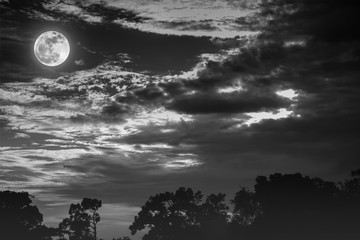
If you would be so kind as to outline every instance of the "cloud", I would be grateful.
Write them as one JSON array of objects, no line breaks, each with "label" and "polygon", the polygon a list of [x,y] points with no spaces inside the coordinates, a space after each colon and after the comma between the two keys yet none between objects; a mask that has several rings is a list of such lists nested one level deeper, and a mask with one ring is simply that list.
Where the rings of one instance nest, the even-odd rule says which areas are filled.
[{"label": "cloud", "polygon": [[[5,85],[7,92],[5,102],[19,108],[18,114],[14,114],[9,108],[2,108],[10,117],[9,125],[13,129],[20,127],[28,134],[46,134],[33,150],[19,150],[11,153],[23,159],[31,159],[40,149],[55,148],[59,152],[60,142],[48,141],[52,139],[61,139],[65,149],[68,149],[71,156],[62,154],[66,157],[51,163],[46,158],[55,159],[50,150],[43,152],[44,161],[40,165],[36,165],[37,169],[47,170],[55,183],[58,176],[78,174],[72,183],[66,182],[67,187],[74,184],[74,190],[80,182],[86,182],[82,177],[92,176],[93,181],[90,185],[105,181],[117,181],[117,175],[110,169],[122,169],[131,172],[138,168],[139,174],[168,176],[174,169],[188,169],[184,173],[198,170],[211,162],[201,150],[203,137],[209,137],[208,126],[216,126],[215,131],[224,131],[242,124],[250,118],[245,113],[263,110],[273,110],[290,105],[289,101],[276,95],[275,89],[271,88],[261,91],[251,84],[243,81],[238,75],[252,74],[272,59],[266,59],[260,50],[246,49],[226,57],[206,55],[200,62],[205,60],[205,65],[197,65],[194,75],[148,75],[125,71],[114,62],[110,61],[93,69],[79,71],[53,79],[37,78],[31,83],[10,83]],[[231,85],[235,82],[243,85],[244,89],[234,93],[217,93],[218,88]],[[210,62],[211,58],[221,62]],[[189,94],[189,90],[194,90],[195,94]],[[61,174],[56,171],[62,167]],[[223,145],[219,141],[218,149]],[[237,66],[242,64],[240,71]]]},{"label": "cloud", "polygon": [[170,104],[169,109],[171,109],[190,114],[198,114],[221,113],[240,113],[260,111],[268,109],[274,109],[286,106],[288,103],[279,98],[275,96],[268,95],[262,94],[257,95],[252,93],[244,92],[246,93],[232,94],[206,94],[202,95],[196,94],[176,99]]},{"label": "cloud", "polygon": [[224,38],[224,39],[237,37],[242,36],[254,35],[259,32],[249,30],[248,28],[241,28],[238,24],[234,24],[230,20],[230,27],[227,20],[204,24],[196,22],[194,25],[194,20],[186,23],[182,22],[157,22],[153,20],[149,20],[144,22],[139,23],[126,21],[122,20],[118,20],[115,22],[127,28],[136,29],[145,32],[167,35],[186,36],[204,37],[215,38]]},{"label": "cloud", "polygon": [[144,21],[138,22],[123,20],[114,21],[128,27],[138,29],[142,31],[161,34],[178,35],[203,36],[225,38],[232,38],[238,35],[246,35],[255,33],[246,27],[244,28],[233,21],[240,16],[246,16],[253,12],[257,2],[241,1],[234,2],[232,1],[205,1],[180,2],[165,0],[160,1],[152,1],[148,2],[138,1],[106,1],[107,5],[117,8],[123,8],[137,11],[140,17],[148,18]]},{"label": "cloud", "polygon": [[120,2],[108,1],[91,1],[84,3],[76,1],[62,1],[55,0],[51,1],[41,1],[36,3],[18,4],[15,0],[8,3],[3,3],[2,6],[8,9],[21,11],[26,10],[28,16],[48,21],[65,21],[76,22],[82,24],[87,23],[94,24],[117,23],[129,28],[160,34],[199,36],[226,38],[230,38],[240,35],[254,34],[248,27],[239,25],[235,20],[240,17],[245,17],[254,11],[254,7],[256,3],[251,4],[247,1],[241,1],[238,5],[232,2],[212,1],[205,3],[202,1],[194,1],[190,3],[181,3],[180,5],[174,1],[170,1],[166,0],[158,2],[151,1],[147,3],[135,1],[124,1]]},{"label": "cloud", "polygon": [[[335,42],[359,40],[359,34],[353,30],[359,19],[357,12],[359,11],[359,5],[354,1],[349,1],[339,5],[337,1],[332,0],[326,2],[318,1],[314,2],[308,1],[302,1],[285,3],[281,3],[280,1],[272,3],[265,1],[260,12],[260,15],[272,18],[272,23],[266,26],[265,35],[281,37],[284,39],[288,39],[293,37],[308,36],[316,40],[328,42]],[[288,24],[281,24],[285,22]]]},{"label": "cloud", "polygon": [[85,65],[85,64],[84,60],[80,59],[81,60],[75,60],[75,62],[73,62],[77,65],[81,65],[79,66]]},{"label": "cloud", "polygon": [[142,20],[134,11],[121,8],[122,9],[107,6],[100,1],[96,1],[92,3],[83,3],[75,1],[66,1],[54,0],[48,1],[42,0],[35,3],[29,2],[24,3],[20,1],[13,0],[1,3],[1,7],[10,10],[14,14],[23,11],[30,17],[41,18],[48,21],[84,21],[90,23],[110,22],[116,19],[125,19],[133,21],[138,21]]}]

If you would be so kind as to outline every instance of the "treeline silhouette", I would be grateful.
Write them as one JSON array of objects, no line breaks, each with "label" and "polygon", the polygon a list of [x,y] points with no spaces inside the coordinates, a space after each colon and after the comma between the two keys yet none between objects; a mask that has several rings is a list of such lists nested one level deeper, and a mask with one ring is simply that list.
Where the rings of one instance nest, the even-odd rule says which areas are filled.
[{"label": "treeline silhouette", "polygon": [[[146,240],[202,240],[243,239],[256,240],[271,239],[284,240],[294,239],[333,240],[337,239],[350,240],[359,239],[360,228],[360,169],[351,172],[351,178],[342,182],[335,183],[316,178],[312,178],[298,174],[273,174],[268,177],[257,176],[253,192],[246,188],[240,188],[231,201],[232,211],[225,201],[225,194],[221,193],[208,195],[205,199],[200,191],[195,192],[190,188],[180,188],[175,192],[166,192],[151,196],[145,203],[129,228],[133,235],[142,230],[148,231],[141,239]],[[7,240],[48,240],[52,239],[67,240],[97,240],[97,225],[100,221],[99,209],[102,205],[101,200],[85,198],[79,203],[70,205],[69,216],[62,221],[57,228],[46,227],[43,223],[43,216],[36,206],[32,205],[31,195],[25,192],[1,191],[0,196],[0,239]],[[130,240],[128,236],[117,238],[112,240]]]}]

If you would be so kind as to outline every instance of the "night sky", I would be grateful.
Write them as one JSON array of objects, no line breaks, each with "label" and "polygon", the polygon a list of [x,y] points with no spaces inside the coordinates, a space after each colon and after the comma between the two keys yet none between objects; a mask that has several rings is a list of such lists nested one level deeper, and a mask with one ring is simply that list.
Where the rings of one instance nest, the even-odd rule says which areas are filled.
[{"label": "night sky", "polygon": [[[77,1],[73,0],[12,1],[0,0],[0,190],[29,191],[44,216],[44,224],[55,227],[66,216],[70,204],[80,202],[83,197],[99,198],[104,202],[100,212],[99,236],[107,239],[130,234],[128,227],[149,196],[164,191],[173,191],[182,186],[209,193],[225,192],[229,201],[241,186],[252,187],[256,176],[276,173],[300,173],[334,181],[343,180],[351,170],[359,168],[360,140],[360,64],[359,7],[356,1],[282,1],[292,3],[287,8],[264,11],[265,6],[254,0],[129,0],[125,1],[107,0]],[[60,31],[70,42],[71,52],[66,62],[56,67],[43,66],[34,56],[33,45],[38,35],[49,30]]]}]

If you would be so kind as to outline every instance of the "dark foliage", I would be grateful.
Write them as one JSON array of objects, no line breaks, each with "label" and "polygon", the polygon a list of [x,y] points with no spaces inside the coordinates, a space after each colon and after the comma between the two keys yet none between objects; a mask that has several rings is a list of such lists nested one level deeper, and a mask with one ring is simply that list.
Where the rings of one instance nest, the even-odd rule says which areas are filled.
[{"label": "dark foliage", "polygon": [[327,182],[317,178],[313,178],[305,177],[298,173],[296,174],[273,174],[269,178],[261,176],[256,178],[255,192],[251,194],[249,199],[246,194],[244,198],[239,197],[243,191],[238,192],[233,202],[235,205],[235,210],[240,208],[247,209],[255,218],[248,230],[249,238],[254,239],[299,239],[357,239],[358,235],[358,231],[357,227],[360,223],[360,209],[358,205],[359,201],[356,197],[359,193],[359,183],[355,177],[347,181],[342,185],[338,185],[332,182]]},{"label": "dark foliage", "polygon": [[225,198],[225,194],[212,194],[207,197],[205,202],[203,202],[203,196],[200,191],[196,192],[189,188],[179,188],[175,193],[167,192],[159,194],[153,197],[150,197],[136,217],[130,228],[132,235],[145,228],[149,228],[149,232],[142,238],[145,240],[162,239],[166,240],[179,239],[219,239],[224,233],[228,218],[227,213],[228,208],[224,202]]},{"label": "dark foliage", "polygon": [[211,194],[203,203],[203,195],[199,192],[194,193],[192,189],[179,188],[175,193],[167,192],[150,197],[136,217],[130,228],[132,234],[144,229],[149,229],[148,233],[144,235],[143,240],[164,239],[168,240],[187,239],[237,239],[241,238],[257,240],[270,239],[284,240],[289,239],[331,240],[340,239],[354,240],[358,238],[358,226],[360,226],[360,170],[352,171],[352,178],[342,183],[327,182],[319,178],[312,178],[298,174],[273,174],[268,177],[260,176],[256,178],[255,192],[252,192],[245,188],[239,190],[231,202],[234,206],[232,216],[227,213],[229,208],[225,203],[225,194]]},{"label": "dark foliage", "polygon": [[61,239],[66,239],[65,236],[66,234],[70,240],[97,240],[97,224],[100,220],[100,216],[97,211],[102,205],[102,201],[95,199],[84,198],[80,205],[79,203],[75,204],[71,204],[69,211],[69,217],[64,219],[59,225],[59,229],[62,231],[60,235]]},{"label": "dark foliage", "polygon": [[56,230],[42,225],[43,217],[36,206],[31,205],[32,201],[31,198],[33,197],[26,192],[1,191],[0,194],[0,238],[4,240],[44,240],[51,239],[51,235],[52,236],[56,234]]}]

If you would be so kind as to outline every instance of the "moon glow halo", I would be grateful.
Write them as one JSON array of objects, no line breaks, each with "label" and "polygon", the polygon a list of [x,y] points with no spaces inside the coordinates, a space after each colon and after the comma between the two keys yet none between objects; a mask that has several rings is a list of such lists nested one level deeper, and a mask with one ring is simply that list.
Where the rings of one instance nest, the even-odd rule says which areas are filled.
[{"label": "moon glow halo", "polygon": [[53,67],[61,64],[65,62],[68,57],[70,53],[70,46],[69,42],[65,36],[61,33],[56,31],[48,31],[41,34],[36,40],[34,44],[34,53],[38,61],[44,65]]}]

